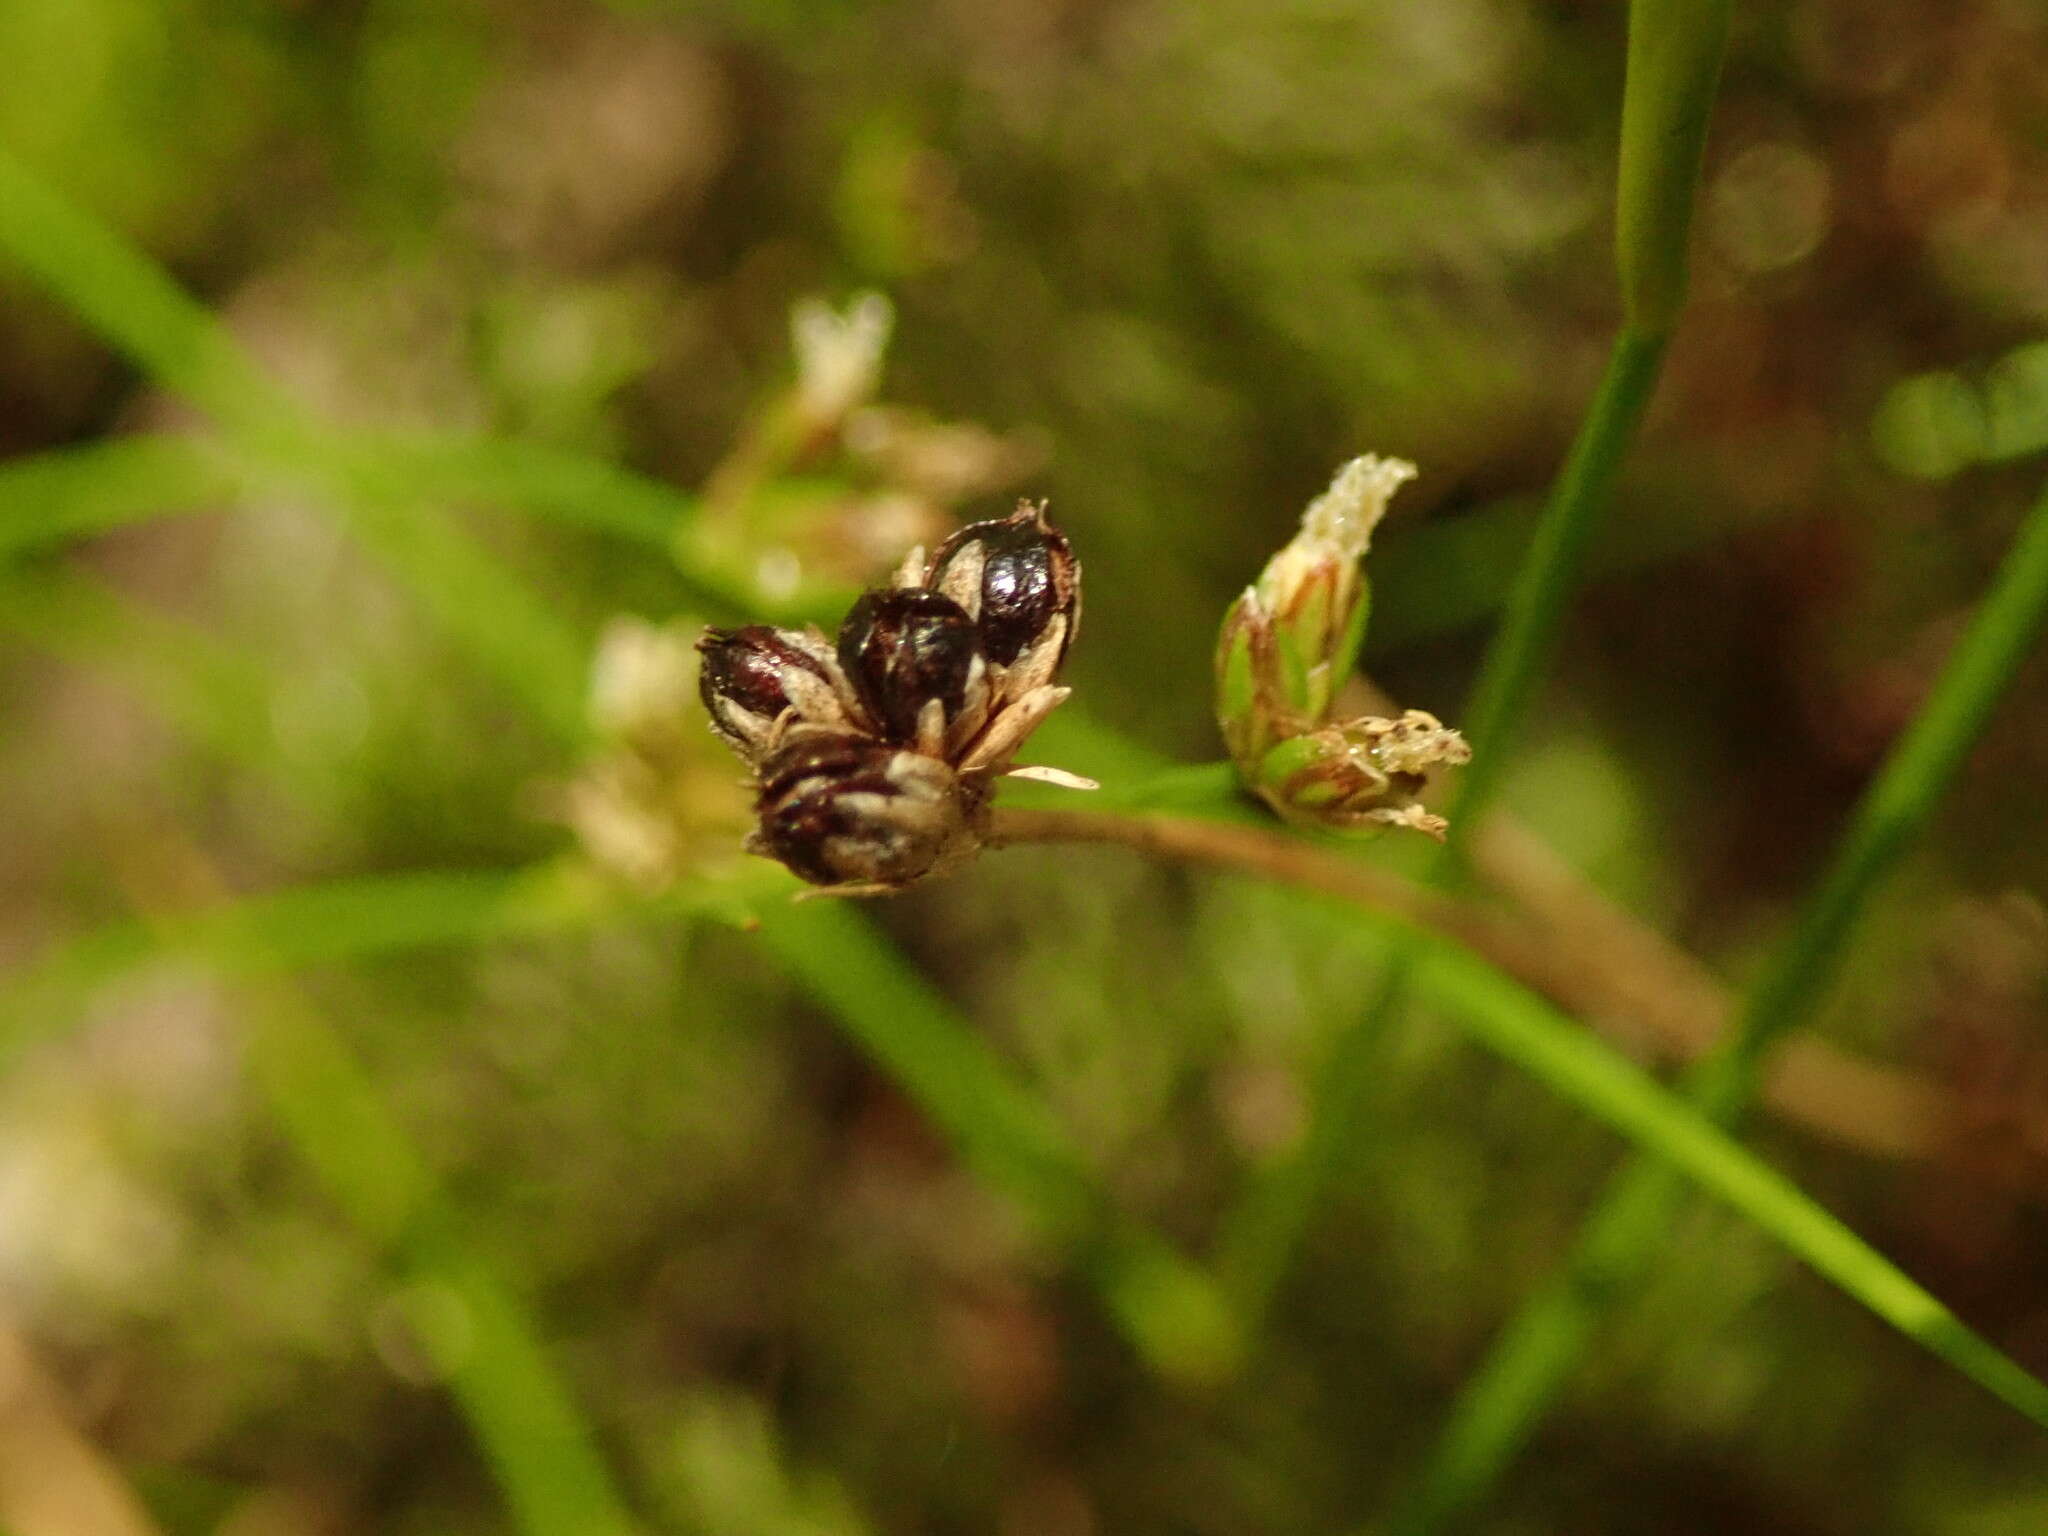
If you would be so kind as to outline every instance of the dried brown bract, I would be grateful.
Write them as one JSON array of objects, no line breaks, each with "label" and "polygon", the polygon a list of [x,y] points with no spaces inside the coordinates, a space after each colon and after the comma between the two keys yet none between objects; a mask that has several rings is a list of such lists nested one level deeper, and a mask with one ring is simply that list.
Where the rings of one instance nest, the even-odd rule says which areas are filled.
[{"label": "dried brown bract", "polygon": [[914,549],[890,586],[858,599],[831,643],[818,631],[753,626],[704,634],[699,688],[715,729],[753,769],[757,820],[748,848],[782,863],[806,881],[846,895],[896,891],[973,856],[985,837],[993,779],[1004,774],[1085,788],[1093,784],[1055,769],[1013,767],[1015,755],[1033,730],[1070,692],[1054,680],[1079,625],[1081,572],[1070,545],[1038,505],[1024,504],[1012,516],[960,528],[930,558]]}]

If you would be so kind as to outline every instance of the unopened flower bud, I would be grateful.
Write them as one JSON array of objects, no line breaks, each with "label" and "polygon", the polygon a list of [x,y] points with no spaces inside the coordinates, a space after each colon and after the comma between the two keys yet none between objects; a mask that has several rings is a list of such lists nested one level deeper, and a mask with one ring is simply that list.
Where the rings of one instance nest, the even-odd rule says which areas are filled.
[{"label": "unopened flower bud", "polygon": [[924,584],[954,599],[978,624],[987,661],[1008,668],[1024,657],[1028,667],[1042,660],[1046,678],[1052,676],[1077,630],[1080,610],[1079,567],[1067,538],[1047,520],[1043,505],[1023,505],[1010,517],[967,525],[951,535],[933,556]]},{"label": "unopened flower bud", "polygon": [[972,617],[952,598],[926,588],[903,588],[865,593],[850,610],[837,637],[837,657],[853,693],[886,740],[900,744],[916,743],[935,756],[942,751],[949,726],[965,711],[985,707],[986,679],[980,637]]},{"label": "unopened flower bud", "polygon": [[711,629],[697,642],[702,661],[698,689],[717,732],[750,761],[769,747],[777,721],[792,710],[796,719],[819,725],[841,724],[846,716],[835,685],[836,661],[822,634],[754,624],[735,630]]},{"label": "unopened flower bud", "polygon": [[1417,472],[1405,461],[1366,455],[1348,462],[1305,512],[1300,530],[1226,613],[1218,648],[1219,719],[1240,763],[1274,742],[1323,722],[1336,690],[1354,666],[1369,610],[1369,588],[1360,562],[1395,490]]},{"label": "unopened flower bud", "polygon": [[1427,714],[1412,710],[1395,721],[1370,717],[1335,724],[1330,718],[1335,695],[1355,665],[1369,610],[1369,588],[1360,562],[1393,492],[1416,472],[1404,461],[1365,456],[1349,462],[1304,513],[1301,529],[1227,611],[1219,635],[1215,661],[1218,722],[1242,781],[1289,821],[1347,830],[1397,824],[1442,837],[1444,821],[1423,810],[1416,799],[1429,767],[1466,761],[1470,753],[1461,737]]},{"label": "unopened flower bud", "polygon": [[757,828],[749,841],[750,850],[776,859],[808,883],[831,887],[894,888],[912,883],[972,853],[977,847],[979,798],[966,791],[946,764],[917,752],[890,747],[858,733],[800,726],[790,733],[761,767]]}]

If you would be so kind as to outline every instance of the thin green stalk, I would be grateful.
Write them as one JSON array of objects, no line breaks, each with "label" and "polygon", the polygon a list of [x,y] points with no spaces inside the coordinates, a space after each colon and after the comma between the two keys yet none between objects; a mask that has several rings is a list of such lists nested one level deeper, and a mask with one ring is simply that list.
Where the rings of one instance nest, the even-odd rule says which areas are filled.
[{"label": "thin green stalk", "polygon": [[839,903],[765,904],[760,910],[762,937],[790,973],[838,1016],[859,1042],[911,1096],[989,1184],[1009,1190],[1051,1236],[1077,1247],[1125,1333],[1164,1377],[1189,1382],[1214,1382],[1233,1374],[1243,1359],[1238,1329],[1216,1283],[1154,1233],[1118,1214],[1102,1193],[1101,1180],[1044,1105],[1020,1086],[916,973],[904,965],[859,916]]},{"label": "thin green stalk", "polygon": [[[433,873],[359,879],[241,899],[187,915],[107,928],[54,949],[0,992],[0,1066],[63,1022],[92,989],[149,960],[182,955],[241,978],[434,946],[586,929],[635,914],[756,913],[764,940],[794,975],[932,1118],[979,1177],[1007,1192],[1050,1238],[1074,1244],[1112,1313],[1150,1363],[1175,1380],[1212,1381],[1229,1374],[1241,1360],[1237,1332],[1213,1282],[1155,1233],[1113,1211],[1096,1174],[1051,1113],[856,913],[834,904],[788,902],[795,882],[763,862],[739,875],[653,902],[628,902],[571,866],[545,866],[509,874]],[[355,1141],[368,1148],[394,1144],[362,1093],[288,1093],[291,1112],[317,1120],[297,1133],[336,1155],[322,1170],[353,1212],[389,1227],[394,1220],[376,1201],[410,1205],[413,1180],[373,1170],[404,1159],[368,1157],[353,1165],[341,1154]],[[339,1042],[303,1038],[314,1055],[332,1059]]]},{"label": "thin green stalk", "polygon": [[[1869,896],[1928,819],[2048,618],[2048,494],[2033,509],[1988,594],[1926,703],[1859,801],[1825,871],[1805,903],[1797,925],[1751,993],[1728,1039],[1688,1078],[1688,1092],[1702,1114],[1718,1125],[1735,1122],[1752,1098],[1766,1051],[1812,1011],[1836,973],[1846,941]],[[1561,1389],[1604,1314],[1629,1293],[1653,1261],[1684,1192],[1666,1167],[1638,1159],[1619,1174],[1576,1242],[1565,1268],[1524,1305],[1456,1404],[1449,1423],[1395,1529],[1413,1536],[1435,1530],[1482,1499],[1524,1445]]]},{"label": "thin green stalk", "polygon": [[421,1326],[421,1342],[441,1370],[506,1498],[518,1528],[530,1536],[624,1536],[636,1528],[579,1410],[549,1361],[524,1303],[478,1253],[458,1239],[419,1154],[337,1032],[296,993],[274,983],[253,999],[249,1056],[252,1072],[286,1134],[363,1237],[394,1254],[408,1297],[431,1295],[457,1314],[456,1328]]},{"label": "thin green stalk", "polygon": [[1018,813],[999,819],[998,832],[1016,841],[1055,842],[1071,839],[1120,844],[1150,856],[1180,857],[1279,881],[1300,900],[1335,907],[1348,917],[1410,940],[1415,984],[1487,1047],[1732,1207],[1861,1304],[2048,1429],[2048,1385],[2043,1385],[1964,1327],[1927,1293],[1776,1171],[1616,1051],[1447,932],[1429,927],[1414,910],[1367,899],[1342,861],[1306,853],[1298,842],[1265,828],[1250,837],[1220,834],[1236,818],[1233,806],[1223,806],[1221,818],[1100,812]]},{"label": "thin green stalk", "polygon": [[1464,724],[1475,753],[1453,800],[1452,826],[1470,826],[1490,807],[1511,744],[1555,652],[1564,615],[1580,583],[1588,548],[1656,386],[1667,342],[1684,304],[1693,208],[1706,135],[1726,42],[1733,0],[1631,0],[1617,182],[1616,261],[1625,319],[1598,390],[1553,492],[1530,553],[1509,600],[1506,617],[1486,656]]},{"label": "thin green stalk", "polygon": [[1922,829],[1985,727],[1997,703],[2038,639],[2048,610],[2048,493],[2031,509],[1991,587],[1919,713],[1856,806],[1845,832],[1782,957],[1759,985],[1729,1045],[1733,1082],[1713,1093],[1746,1098],[1759,1056],[1787,1030],[1831,979],[1842,944],[1872,890]]},{"label": "thin green stalk", "polygon": [[351,510],[353,529],[368,548],[522,700],[538,720],[573,742],[582,732],[583,639],[518,585],[495,559],[424,509],[401,477],[352,453],[344,436],[329,432],[276,385],[219,322],[157,265],[102,222],[67,200],[4,150],[0,150],[0,253],[12,257],[72,312],[164,386],[211,414],[250,462],[271,475],[307,485]]},{"label": "thin green stalk", "polygon": [[229,335],[161,267],[134,249],[108,226],[63,196],[4,148],[0,148],[0,247],[69,310],[166,387],[198,406],[234,435],[287,456],[303,448],[307,422]]},{"label": "thin green stalk", "polygon": [[455,522],[382,475],[350,472],[341,487],[348,527],[357,540],[459,646],[523,706],[525,712],[563,744],[581,745],[589,731],[584,696],[591,648],[585,636]]},{"label": "thin green stalk", "polygon": [[[367,433],[348,437],[349,455],[377,464],[423,499],[487,511],[500,508],[618,538],[668,556],[699,507],[698,500],[662,482],[593,456],[517,439],[441,434]],[[183,434],[138,433],[0,462],[0,557],[148,522],[232,505],[252,492],[251,471],[216,442]],[[1512,497],[1458,517],[1399,529],[1374,550],[1374,596],[1369,651],[1391,651],[1476,624],[1502,608],[1531,545],[1542,508],[1541,499]],[[1725,509],[1687,505],[1654,523],[1611,528],[1588,557],[1593,575],[1635,570],[1697,551],[1736,531]],[[686,565],[677,571],[685,596],[714,619],[747,614],[751,602],[715,571]]]},{"label": "thin green stalk", "polygon": [[1631,0],[1617,184],[1616,261],[1626,323],[1613,348],[1603,379],[1554,490],[1530,552],[1508,602],[1506,617],[1487,654],[1464,723],[1475,757],[1460,779],[1451,815],[1454,828],[1474,824],[1492,803],[1514,734],[1525,720],[1556,647],[1565,613],[1579,585],[1588,549],[1658,381],[1666,345],[1684,303],[1695,191],[1729,26],[1731,0]]},{"label": "thin green stalk", "polygon": [[68,1025],[88,993],[135,968],[165,959],[190,960],[234,977],[254,977],[434,947],[572,933],[637,917],[714,916],[794,889],[794,881],[765,864],[729,881],[708,882],[671,898],[635,902],[575,864],[544,864],[516,871],[429,871],[360,877],[248,896],[142,923],[115,923],[53,946],[27,967],[10,973],[0,994],[0,1073],[37,1041]]},{"label": "thin green stalk", "polygon": [[1498,790],[1513,742],[1555,655],[1565,615],[1579,588],[1590,543],[1610,502],[1620,468],[1635,439],[1660,374],[1667,337],[1627,330],[1618,338],[1586,418],[1574,442],[1505,607],[1503,622],[1488,648],[1461,723],[1473,747],[1473,760],[1457,775],[1449,815],[1455,839],[1486,814]]},{"label": "thin green stalk", "polygon": [[[1539,998],[1449,942],[1431,935],[1419,962],[1430,986],[1487,1045],[1627,1137],[1675,1183],[1682,1175],[1744,1216],[1873,1313],[2047,1430],[2048,1387],[1970,1330],[1943,1305],[1725,1131]],[[2044,561],[2043,600],[2048,604],[2048,561]],[[1428,1528],[1397,1521],[1393,1529],[1405,1531]]]},{"label": "thin green stalk", "polygon": [[[439,524],[429,529],[406,521],[417,510],[372,484],[300,407],[277,389],[220,324],[157,265],[0,150],[0,246],[72,311],[164,385],[210,413],[254,461],[311,478],[354,501],[359,532],[396,564],[395,574],[425,594],[543,720],[568,734],[580,731],[581,644],[564,625],[530,600],[491,559]],[[460,1361],[449,1361],[452,1388],[522,1527],[536,1536],[623,1531],[631,1523],[571,1399],[552,1375],[518,1304],[467,1265],[448,1270],[450,1284],[465,1294],[479,1325]],[[345,1115],[362,1131],[382,1111],[367,1083],[352,1086],[334,1051],[318,1054],[319,1035],[300,1029],[296,1041],[315,1053],[301,1064],[268,1055],[271,1081],[285,1085],[277,1106],[313,1160],[333,1173],[355,1153],[346,1136],[320,1141],[328,1116]],[[325,1070],[323,1079],[300,1094],[287,1073]],[[344,1202],[363,1191],[345,1184],[336,1187]],[[522,1392],[519,1400],[500,1399],[503,1388]]]},{"label": "thin green stalk", "polygon": [[[1617,259],[1626,323],[1613,348],[1601,383],[1550,497],[1481,668],[1462,726],[1473,746],[1473,761],[1461,774],[1449,812],[1452,838],[1432,873],[1439,881],[1453,876],[1459,835],[1483,817],[1499,788],[1511,747],[1555,654],[1564,615],[1580,585],[1589,548],[1657,384],[1666,344],[1683,302],[1691,215],[1706,131],[1728,28],[1730,0],[1633,0],[1617,192]],[[1219,1243],[1219,1268],[1236,1282],[1240,1309],[1253,1325],[1269,1311],[1328,1178],[1343,1163],[1360,1088],[1407,988],[1412,955],[1398,949],[1373,1003],[1333,1044],[1314,1081],[1309,1132],[1300,1148],[1259,1177],[1225,1222]]]},{"label": "thin green stalk", "polygon": [[64,448],[0,463],[0,559],[17,551],[89,536],[138,522],[226,503],[241,490],[241,481],[217,451],[191,438],[166,435],[135,435]]},{"label": "thin green stalk", "polygon": [[1631,0],[1617,180],[1616,262],[1628,328],[1645,335],[1669,334],[1685,302],[1693,202],[1732,13],[1732,0]]},{"label": "thin green stalk", "polygon": [[[332,437],[334,456],[382,479],[386,494],[402,489],[432,500],[510,506],[664,551],[697,510],[697,500],[663,483],[597,458],[524,440],[434,433],[347,432]],[[250,492],[251,470],[210,439],[179,433],[140,433],[42,452],[0,463],[0,554],[227,503]]]}]

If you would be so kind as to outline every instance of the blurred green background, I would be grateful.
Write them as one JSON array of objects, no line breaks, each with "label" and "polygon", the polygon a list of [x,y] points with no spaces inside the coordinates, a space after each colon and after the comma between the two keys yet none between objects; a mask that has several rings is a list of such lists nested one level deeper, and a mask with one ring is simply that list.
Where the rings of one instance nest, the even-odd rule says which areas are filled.
[{"label": "blurred green background", "polygon": [[[1207,1255],[1247,1182],[1300,1140],[1314,1065],[1376,992],[1384,941],[1278,891],[1101,850],[1014,849],[902,900],[731,925],[738,769],[684,719],[681,886],[651,897],[595,877],[563,822],[594,819],[581,693],[608,624],[817,614],[947,523],[1044,494],[1085,560],[1088,624],[1068,670],[1080,710],[1042,754],[1076,766],[1216,758],[1208,662],[1215,621],[1342,459],[1371,449],[1418,462],[1375,551],[1370,671],[1396,698],[1452,720],[1616,324],[1610,211],[1626,16],[1618,3],[1051,0],[547,5],[528,0],[0,0],[0,433],[0,1521],[15,1536],[206,1532],[1231,1533],[1370,1530],[1502,1318],[1559,1257],[1620,1143],[1417,1006],[1382,1040],[1335,1179],[1259,1333],[1236,1344],[1164,1255]],[[1739,8],[1698,202],[1692,304],[1504,800],[1595,889],[1737,982],[1753,971],[2005,550],[2048,451],[2048,16],[2023,3],[1804,0]],[[2038,1432],[1816,1281],[1734,1216],[1698,1206],[1477,1528],[1517,1532],[2014,1533],[2048,1528],[2048,1464]],[[1948,1135],[1904,1158],[1765,1117],[1764,1153],[2026,1365],[2048,1370],[2048,911],[2048,668],[2025,669],[1934,828],[1874,907],[1819,1029],[1953,1103]],[[895,306],[878,410],[822,456],[782,444],[794,305],[868,290]],[[66,235],[66,208],[111,226],[214,315],[262,372],[245,376],[145,282]],[[998,1166],[1011,1115],[1073,1165]],[[208,922],[227,896],[306,890],[244,922]]]}]

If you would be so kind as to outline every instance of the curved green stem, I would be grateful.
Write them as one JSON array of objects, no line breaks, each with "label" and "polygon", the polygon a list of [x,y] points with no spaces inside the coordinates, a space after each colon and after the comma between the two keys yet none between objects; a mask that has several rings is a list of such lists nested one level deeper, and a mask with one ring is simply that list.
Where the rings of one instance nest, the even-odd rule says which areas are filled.
[{"label": "curved green stem", "polygon": [[1567,609],[1579,587],[1592,538],[1609,503],[1621,465],[1638,432],[1660,374],[1667,337],[1628,330],[1617,339],[1589,411],[1564,464],[1531,547],[1509,595],[1502,624],[1488,648],[1461,724],[1473,746],[1473,760],[1457,777],[1449,814],[1453,840],[1483,815],[1497,793],[1514,735],[1526,720],[1536,692],[1554,656]]},{"label": "curved green stem", "polygon": [[[1728,1039],[1689,1076],[1688,1092],[1701,1113],[1717,1125],[1735,1122],[1754,1096],[1758,1069],[1769,1047],[1809,1014],[1836,973],[1846,940],[1871,893],[1923,826],[2048,619],[2048,494],[2033,509],[1999,575],[1925,705],[1864,794],[1794,930],[1749,996]],[[1563,1270],[1526,1303],[1461,1396],[1421,1480],[1394,1527],[1408,1536],[1434,1531],[1481,1499],[1535,1430],[1606,1311],[1630,1291],[1653,1261],[1684,1191],[1665,1166],[1638,1160],[1622,1171],[1582,1231]]]},{"label": "curved green stem", "polygon": [[1376,881],[1345,862],[1267,829],[1222,828],[1180,817],[1073,812],[998,815],[998,833],[1009,841],[1114,842],[1144,853],[1219,865],[1285,883],[1293,889],[1339,900],[1368,921],[1393,928],[1408,939],[1417,983],[1440,1001],[1481,1043],[1628,1138],[1666,1179],[1693,1183],[1734,1208],[1862,1305],[2041,1426],[2048,1429],[2048,1387],[1963,1325],[1947,1308],[1719,1126],[1702,1108],[1689,1107],[1617,1052],[1450,934],[1426,925],[1436,915],[1428,905],[1389,902]]}]

